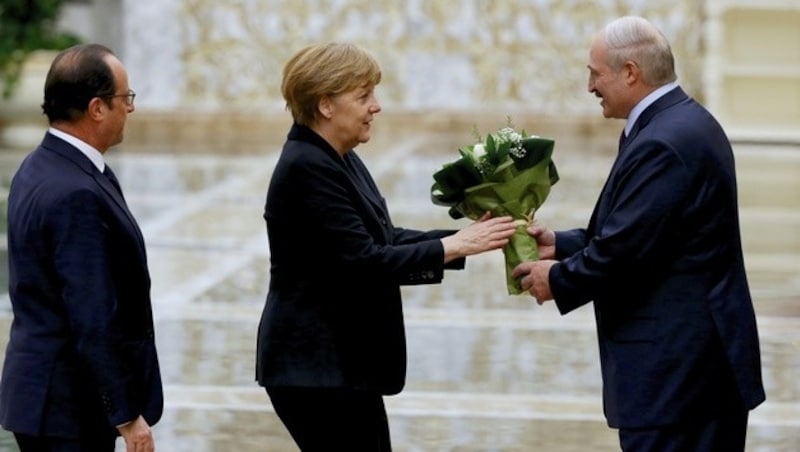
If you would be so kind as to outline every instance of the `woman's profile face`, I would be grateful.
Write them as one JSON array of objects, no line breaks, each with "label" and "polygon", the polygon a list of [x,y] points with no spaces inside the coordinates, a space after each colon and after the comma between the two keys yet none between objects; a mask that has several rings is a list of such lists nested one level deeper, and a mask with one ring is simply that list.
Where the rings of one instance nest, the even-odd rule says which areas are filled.
[{"label": "woman's profile face", "polygon": [[375,85],[370,84],[339,94],[329,97],[329,117],[332,134],[330,138],[334,141],[332,145],[341,152],[346,152],[361,143],[366,143],[370,138],[371,123],[375,115],[382,110],[374,93]]}]

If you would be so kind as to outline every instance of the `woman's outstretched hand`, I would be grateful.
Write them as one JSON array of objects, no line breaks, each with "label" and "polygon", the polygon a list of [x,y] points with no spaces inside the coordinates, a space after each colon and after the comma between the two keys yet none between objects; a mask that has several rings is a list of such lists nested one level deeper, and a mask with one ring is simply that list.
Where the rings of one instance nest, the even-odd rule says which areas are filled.
[{"label": "woman's outstretched hand", "polygon": [[488,212],[480,219],[450,236],[441,239],[445,254],[445,263],[455,259],[480,253],[502,247],[508,243],[509,239],[513,234],[517,226],[512,217],[508,216],[492,218]]}]

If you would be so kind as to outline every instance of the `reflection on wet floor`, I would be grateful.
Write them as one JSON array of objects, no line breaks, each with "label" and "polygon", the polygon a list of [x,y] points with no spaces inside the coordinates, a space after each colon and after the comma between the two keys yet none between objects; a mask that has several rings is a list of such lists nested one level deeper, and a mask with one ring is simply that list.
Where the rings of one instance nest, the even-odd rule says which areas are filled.
[{"label": "reflection on wet floor", "polygon": [[[155,430],[159,451],[292,451],[297,450],[272,411],[265,393],[254,382],[255,331],[268,284],[269,255],[262,213],[266,189],[277,151],[239,155],[179,154],[119,150],[107,156],[145,235],[152,278],[157,338],[166,389],[166,412]],[[470,258],[465,271],[448,274],[443,285],[403,288],[409,347],[409,379],[404,393],[387,399],[393,441],[397,451],[618,451],[616,433],[605,426],[600,405],[600,382],[591,308],[560,318],[552,305],[538,306],[527,297],[506,296],[501,254],[497,253]],[[800,382],[795,378],[800,368],[800,291],[798,216],[792,205],[765,205],[748,187],[781,179],[783,172],[798,173],[798,158],[763,170],[749,167],[739,183],[743,194],[743,231],[761,231],[745,237],[751,281],[759,315],[769,402],[753,413],[748,450],[800,450]],[[387,198],[395,224],[422,229],[460,225],[447,217],[446,210],[429,202],[430,174],[452,156],[450,150],[431,151],[430,140],[412,139],[376,151],[369,147],[359,150]],[[561,178],[540,214],[540,219],[553,227],[579,226],[585,222],[611,162],[610,157],[559,148],[557,158]],[[10,152],[0,153],[0,186],[5,190],[22,154]],[[10,314],[6,294],[0,302],[0,346],[6,343]],[[0,450],[14,450],[7,434],[0,436]]]}]

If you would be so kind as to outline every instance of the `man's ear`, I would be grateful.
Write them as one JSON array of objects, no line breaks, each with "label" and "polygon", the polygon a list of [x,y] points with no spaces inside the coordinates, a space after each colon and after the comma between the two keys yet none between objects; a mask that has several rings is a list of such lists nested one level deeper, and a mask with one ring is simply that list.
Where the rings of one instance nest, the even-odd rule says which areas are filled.
[{"label": "man's ear", "polygon": [[87,108],[87,115],[95,121],[99,121],[105,118],[106,112],[108,106],[104,100],[98,97],[95,97],[91,99]]},{"label": "man's ear", "polygon": [[622,72],[625,78],[626,84],[630,86],[634,85],[638,81],[640,80],[641,75],[641,71],[638,65],[635,61],[629,60],[623,64]]},{"label": "man's ear", "polygon": [[329,119],[333,116],[333,106],[332,101],[330,97],[326,95],[321,98],[318,104],[318,109],[322,117]]}]

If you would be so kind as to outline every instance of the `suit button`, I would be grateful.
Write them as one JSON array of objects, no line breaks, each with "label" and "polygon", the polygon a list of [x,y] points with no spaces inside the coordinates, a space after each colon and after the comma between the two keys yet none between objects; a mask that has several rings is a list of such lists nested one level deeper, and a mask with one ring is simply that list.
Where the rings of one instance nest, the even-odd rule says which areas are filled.
[{"label": "suit button", "polygon": [[108,395],[104,393],[101,397],[103,406],[104,406],[105,411],[109,414],[113,413],[115,411],[113,403]]},{"label": "suit button", "polygon": [[382,225],[386,226],[387,224],[387,222],[385,218],[380,218],[380,220],[379,220]]}]

